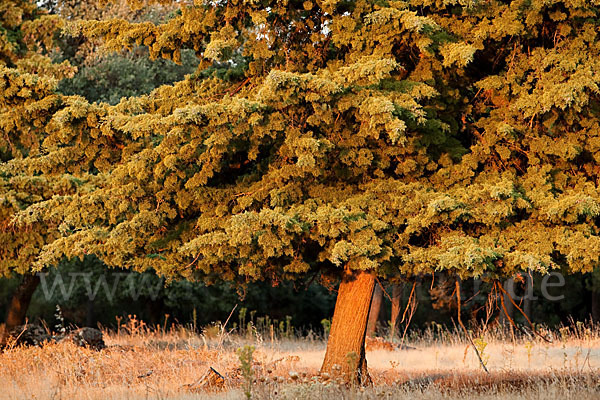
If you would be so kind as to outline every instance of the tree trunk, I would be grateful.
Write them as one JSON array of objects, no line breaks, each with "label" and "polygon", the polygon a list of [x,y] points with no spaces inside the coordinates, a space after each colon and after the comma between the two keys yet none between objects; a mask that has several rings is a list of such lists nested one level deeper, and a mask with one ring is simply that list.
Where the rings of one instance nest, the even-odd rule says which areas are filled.
[{"label": "tree trunk", "polygon": [[500,321],[503,327],[508,328],[512,328],[511,320],[514,321],[514,306],[511,301],[511,297],[514,296],[514,279],[510,278],[505,281],[503,286],[506,293],[502,294],[503,298],[504,304],[505,309],[501,307],[500,314]]},{"label": "tree trunk", "polygon": [[4,343],[6,339],[6,335],[17,326],[24,324],[27,310],[29,306],[32,296],[40,282],[39,274],[26,274],[14,293],[7,311],[4,328],[4,331],[0,338],[0,343]]},{"label": "tree trunk", "polygon": [[371,337],[375,336],[376,329],[380,314],[383,297],[383,290],[379,284],[375,284],[375,287],[373,292],[373,296],[370,309],[369,314],[367,329],[367,336]]},{"label": "tree trunk", "polygon": [[367,364],[365,356],[365,342],[367,322],[374,288],[375,278],[371,272],[346,270],[339,287],[325,358],[320,373],[327,373],[332,377],[342,378],[346,382],[362,384],[369,384],[371,381],[367,371]]},{"label": "tree trunk", "polygon": [[525,293],[523,297],[523,311],[526,316],[529,320],[529,321],[533,323],[532,311],[533,301],[533,276],[527,275],[525,281]]},{"label": "tree trunk", "polygon": [[400,314],[401,308],[402,299],[403,291],[403,285],[395,284],[392,287],[392,295],[391,314],[391,318],[390,322],[391,326],[391,332],[390,336],[393,341],[396,334],[396,330],[399,324],[398,319]]},{"label": "tree trunk", "polygon": [[594,323],[596,323],[600,322],[600,291],[593,289],[592,292],[592,301],[591,312]]},{"label": "tree trunk", "polygon": [[95,305],[93,300],[88,299],[87,303],[87,307],[85,321],[85,326],[89,327],[93,327],[96,325],[95,322]]},{"label": "tree trunk", "polygon": [[533,301],[529,297],[525,297],[523,301],[523,311],[528,320],[533,323],[534,322],[532,316],[532,305]]},{"label": "tree trunk", "polygon": [[150,325],[157,326],[161,324],[161,320],[165,317],[164,308],[164,303],[162,297],[158,297],[155,299],[150,298],[146,300],[147,321],[148,321]]}]

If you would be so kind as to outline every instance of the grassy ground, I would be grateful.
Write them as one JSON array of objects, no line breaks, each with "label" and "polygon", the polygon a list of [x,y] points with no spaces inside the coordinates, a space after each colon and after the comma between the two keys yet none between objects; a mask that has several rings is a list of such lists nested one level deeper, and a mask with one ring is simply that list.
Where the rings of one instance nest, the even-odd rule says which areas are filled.
[{"label": "grassy ground", "polygon": [[[475,344],[491,374],[483,372],[473,348],[459,335],[447,331],[429,332],[408,338],[404,343],[415,349],[390,350],[385,343],[370,343],[367,353],[368,364],[374,385],[366,388],[343,386],[317,374],[324,355],[325,342],[320,339],[264,337],[257,333],[241,335],[194,334],[184,329],[173,329],[168,332],[139,329],[124,329],[118,333],[106,333],[107,349],[98,352],[78,347],[68,343],[48,344],[43,347],[9,349],[0,354],[0,399],[15,399],[235,399],[244,398],[244,376],[236,349],[249,345],[255,346],[251,368],[253,376],[252,391],[253,398],[290,399],[440,399],[596,399],[600,398],[600,337],[597,330],[578,325],[552,334],[551,344],[539,338],[520,339],[500,334],[476,335]],[[225,388],[208,393],[194,385],[205,373],[211,366],[226,377]]]}]

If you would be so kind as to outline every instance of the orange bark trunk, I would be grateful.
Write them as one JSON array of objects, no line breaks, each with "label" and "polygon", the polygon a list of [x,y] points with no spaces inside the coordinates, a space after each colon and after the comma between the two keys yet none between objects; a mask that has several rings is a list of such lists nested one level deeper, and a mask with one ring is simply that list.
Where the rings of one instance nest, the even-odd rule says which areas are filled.
[{"label": "orange bark trunk", "polygon": [[383,297],[383,291],[380,285],[376,284],[374,290],[371,304],[369,314],[367,328],[367,337],[374,337],[376,333]]},{"label": "orange bark trunk", "polygon": [[371,272],[347,270],[340,284],[325,357],[321,370],[322,374],[327,373],[332,377],[342,378],[346,382],[365,384],[370,384],[365,355],[365,345],[366,329],[375,281],[374,276]]}]

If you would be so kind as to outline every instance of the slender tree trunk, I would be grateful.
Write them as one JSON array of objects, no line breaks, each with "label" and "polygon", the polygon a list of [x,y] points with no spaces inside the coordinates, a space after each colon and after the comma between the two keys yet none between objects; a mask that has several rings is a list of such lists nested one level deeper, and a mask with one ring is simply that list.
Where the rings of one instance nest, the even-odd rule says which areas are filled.
[{"label": "slender tree trunk", "polygon": [[503,307],[500,311],[500,321],[503,327],[509,328],[512,326],[510,320],[514,321],[514,307],[509,296],[514,296],[514,282],[513,278],[505,280],[503,287],[507,294],[502,294],[504,303],[505,310]]},{"label": "slender tree trunk", "polygon": [[524,297],[523,298],[523,311],[527,318],[533,323],[532,311],[533,299],[533,276],[526,276],[525,283],[526,284]]},{"label": "slender tree trunk", "polygon": [[523,300],[523,311],[529,321],[534,322],[532,318],[532,302],[534,302],[530,299],[532,298],[526,297]]},{"label": "slender tree trunk", "polygon": [[596,290],[592,290],[592,303],[591,308],[592,318],[594,322],[595,323],[596,323],[600,322],[600,291]]},{"label": "slender tree trunk", "polygon": [[403,291],[403,285],[394,284],[392,287],[392,295],[391,314],[391,318],[390,322],[391,326],[391,336],[390,334],[391,339],[394,339],[399,324],[398,319],[400,314]]},{"label": "slender tree trunk", "polygon": [[383,297],[383,290],[379,284],[375,284],[375,287],[373,292],[373,296],[370,309],[369,314],[367,329],[367,336],[371,337],[375,336],[377,325],[379,319]]},{"label": "slender tree trunk", "polygon": [[7,311],[7,314],[5,320],[4,331],[0,338],[0,343],[4,343],[6,339],[6,335],[17,326],[24,324],[27,310],[29,306],[32,296],[41,281],[38,274],[26,274],[17,288],[14,293]]},{"label": "slender tree trunk", "polygon": [[87,306],[85,321],[85,326],[89,327],[93,327],[95,326],[94,321],[95,323],[95,305],[93,300],[88,299]]},{"label": "slender tree trunk", "polygon": [[320,373],[327,373],[332,377],[339,377],[348,382],[355,382],[361,384],[367,384],[371,382],[367,369],[367,364],[365,356],[365,342],[367,322],[375,283],[374,276],[371,272],[346,270],[340,284],[324,361]]},{"label": "slender tree trunk", "polygon": [[164,303],[161,297],[154,299],[148,299],[146,302],[146,310],[148,315],[147,320],[150,324],[155,326],[161,324],[161,320],[165,317],[164,308]]}]

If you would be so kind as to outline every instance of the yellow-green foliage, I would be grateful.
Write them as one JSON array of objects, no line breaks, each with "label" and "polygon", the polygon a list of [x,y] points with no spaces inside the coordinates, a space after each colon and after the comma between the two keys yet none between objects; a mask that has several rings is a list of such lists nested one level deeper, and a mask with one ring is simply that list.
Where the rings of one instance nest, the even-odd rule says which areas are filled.
[{"label": "yellow-green foliage", "polygon": [[[3,173],[16,179],[43,179],[53,195],[40,196],[12,220],[13,227],[44,227],[33,268],[56,264],[61,258],[95,253],[110,265],[140,269],[153,268],[163,275],[208,279],[286,279],[317,270],[334,274],[343,267],[374,270],[382,274],[420,274],[442,269],[468,276],[512,274],[516,270],[564,268],[573,271],[589,271],[597,264],[600,244],[596,225],[600,208],[596,179],[599,161],[600,5],[599,1],[553,0],[489,0],[329,1],[195,1],[160,25],[119,20],[66,23],[68,33],[100,38],[113,50],[140,45],[149,46],[151,56],[179,60],[180,49],[193,48],[201,61],[198,72],[171,86],[160,87],[147,96],[125,99],[115,106],[87,104],[82,98],[55,96],[50,81],[5,68],[4,104],[13,101],[22,109],[1,126],[3,135],[26,141],[27,152],[1,166]],[[77,188],[57,190],[66,175],[79,182]],[[36,140],[25,139],[32,126],[41,132]],[[4,114],[14,109],[2,104]]]},{"label": "yellow-green foliage", "polygon": [[38,202],[51,199],[54,195],[73,194],[84,181],[63,171],[55,177],[36,174],[22,173],[20,169],[15,174],[11,162],[29,157],[34,158],[44,154],[43,144],[50,131],[54,114],[61,109],[62,99],[54,92],[58,79],[74,75],[74,69],[66,62],[54,65],[47,56],[53,45],[53,36],[64,23],[59,17],[48,15],[28,1],[10,0],[0,3],[0,157],[4,170],[0,176],[0,276],[15,271],[22,273],[29,272],[42,247],[60,237],[56,228],[43,222],[15,224],[13,220],[15,214]]}]

